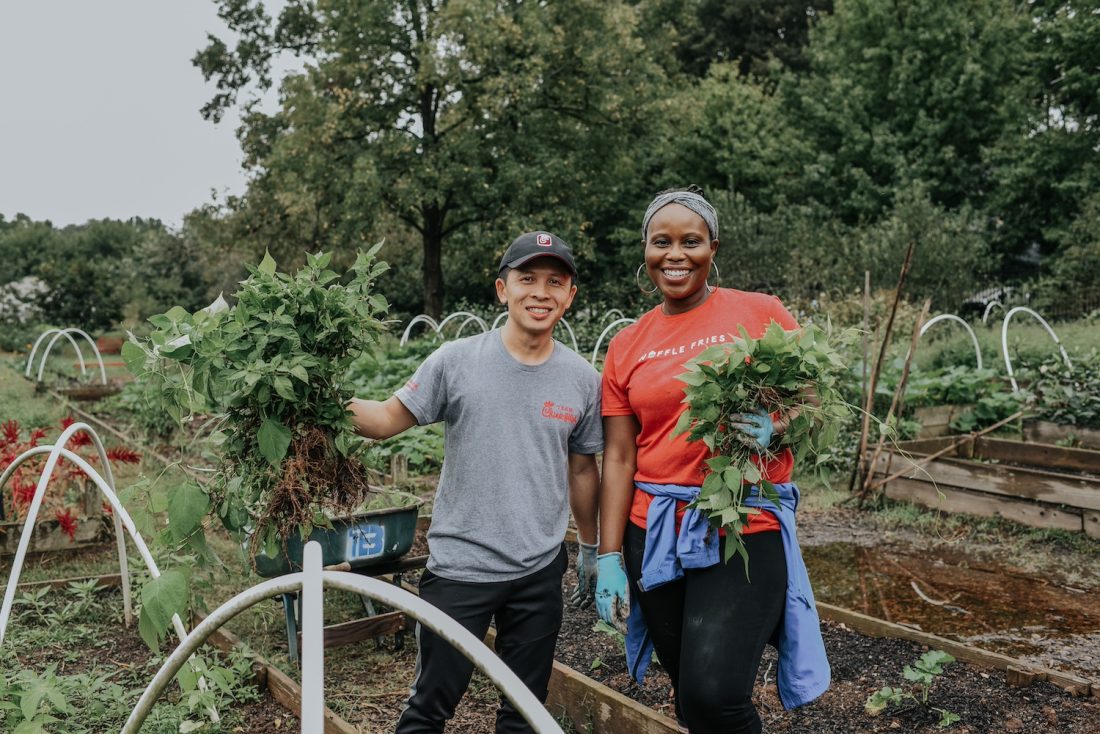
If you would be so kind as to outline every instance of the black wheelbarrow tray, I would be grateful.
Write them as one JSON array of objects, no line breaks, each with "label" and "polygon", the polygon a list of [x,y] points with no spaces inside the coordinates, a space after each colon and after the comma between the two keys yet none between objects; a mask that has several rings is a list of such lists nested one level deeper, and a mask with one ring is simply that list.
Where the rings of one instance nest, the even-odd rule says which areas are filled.
[{"label": "black wheelbarrow tray", "polygon": [[[292,535],[275,558],[258,552],[255,558],[255,570],[262,577],[274,577],[301,570],[303,548],[306,542],[317,541],[322,549],[323,566],[372,576],[393,573],[395,583],[400,584],[400,571],[423,567],[426,557],[402,560],[403,556],[411,549],[416,535],[418,512],[423,501],[418,499],[406,505],[375,510],[370,510],[331,519],[332,528],[315,527],[305,541],[297,534]],[[394,631],[396,648],[401,646],[405,618],[398,612],[378,614],[369,598],[361,598],[368,618],[326,628],[325,639],[326,647],[374,637],[377,641],[385,632]],[[299,638],[300,600],[297,592],[282,594],[286,619],[289,659],[299,663]]]}]

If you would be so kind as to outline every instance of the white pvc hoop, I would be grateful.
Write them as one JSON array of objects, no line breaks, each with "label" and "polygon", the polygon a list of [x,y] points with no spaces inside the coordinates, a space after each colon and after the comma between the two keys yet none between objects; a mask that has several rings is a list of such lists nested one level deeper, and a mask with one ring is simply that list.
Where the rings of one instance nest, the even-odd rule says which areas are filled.
[{"label": "white pvc hoop", "polygon": [[[60,457],[64,457],[76,465],[100,490],[111,506],[117,533],[121,525],[128,532],[153,579],[159,578],[161,574],[134,522],[113,491],[113,477],[100,439],[92,427],[85,423],[76,422],[66,428],[53,446],[38,446],[28,450],[15,459],[0,477],[0,490],[17,467],[33,455],[45,453],[49,454],[27,514],[0,611],[0,647],[3,643],[22,568],[45,492]],[[81,456],[64,447],[77,431],[83,431],[91,437],[111,479],[110,484]],[[121,581],[123,585],[125,613],[131,619],[129,582],[124,539],[119,535]],[[178,614],[174,614],[171,621],[178,637],[182,640],[188,634]],[[208,711],[214,721],[220,720],[217,711],[212,708]],[[205,680],[200,677],[199,684],[205,690]]]},{"label": "white pvc hoop", "polygon": [[563,325],[569,335],[572,342],[572,347],[575,352],[579,353],[579,349],[577,341],[574,332],[569,324],[563,317],[558,324]]},{"label": "white pvc hoop", "polygon": [[606,320],[608,316],[612,316],[621,319],[626,318],[624,313],[620,310],[616,308],[611,308],[603,313],[600,318],[598,323],[602,324]]},{"label": "white pvc hoop", "polygon": [[484,320],[477,316],[471,315],[460,324],[458,329],[455,334],[455,339],[461,338],[460,337],[467,324],[474,322],[481,326],[482,333],[489,331],[488,326]]},{"label": "white pvc hoop", "polygon": [[986,324],[988,318],[991,314],[994,308],[998,306],[1004,309],[1003,304],[997,300],[993,300],[988,304],[984,310],[981,320],[983,324]]},{"label": "white pvc hoop", "polygon": [[1008,311],[1002,323],[1002,352],[1007,371],[1014,393],[1021,391],[1015,378],[1009,354],[1007,341],[1008,325],[1012,317],[1018,312],[1023,312],[1032,315],[1044,328],[1057,346],[1067,369],[1072,371],[1072,364],[1058,336],[1044,318],[1032,309],[1022,306],[1017,306]]},{"label": "white pvc hoop", "polygon": [[86,374],[87,370],[82,351],[73,337],[69,334],[60,329],[48,329],[41,334],[36,340],[27,361],[24,373],[25,377],[30,377],[34,362],[34,358],[41,343],[47,336],[62,334],[66,336],[77,355],[81,370],[81,375]]},{"label": "white pvc hoop", "polygon": [[[66,336],[76,349],[81,368],[82,374],[86,374],[85,363],[82,352],[71,336],[72,332],[82,336],[90,345],[97,360],[101,375],[102,384],[106,385],[108,381],[106,376],[104,363],[100,352],[93,339],[85,331],[75,328],[69,328],[57,331],[47,345],[40,359],[36,381],[41,383],[48,356],[57,340],[62,336]],[[30,364],[30,360],[28,360],[28,370]]]},{"label": "white pvc hoop", "polygon": [[923,336],[933,324],[943,321],[950,320],[960,323],[966,330],[974,346],[977,366],[978,371],[983,369],[983,361],[980,346],[975,333],[970,325],[964,320],[958,316],[953,314],[940,314],[927,321],[922,327],[918,336]]},{"label": "white pvc hoop", "polygon": [[492,323],[490,329],[495,330],[500,322],[507,319],[508,315],[507,311],[506,311],[497,315],[497,316]]},{"label": "white pvc hoop", "polygon": [[599,336],[594,347],[590,363],[594,368],[596,364],[600,348],[605,337],[611,330],[617,326],[629,323],[635,323],[637,319],[629,318],[622,318],[614,321],[607,326]]},{"label": "white pvc hoop", "polygon": [[[121,588],[123,596],[124,620],[127,627],[132,625],[132,613],[131,590],[122,521],[119,513],[112,511],[112,518],[116,537],[119,559]],[[43,445],[30,448],[15,459],[0,475],[0,491],[15,470],[32,456],[49,453],[54,449],[54,445]],[[115,482],[112,469],[103,444],[99,436],[89,428],[86,432],[93,441],[100,463],[104,467],[105,481],[111,492],[115,494]],[[2,645],[10,612],[10,605],[6,594],[4,605],[0,610],[0,645]],[[14,581],[9,583],[9,588],[14,588],[21,570],[25,554],[17,553],[13,565]],[[64,432],[56,445],[65,446],[76,430],[68,430],[68,437]],[[25,523],[23,533],[26,538],[28,525]],[[76,423],[68,428],[87,425]],[[18,551],[24,550],[22,542]],[[39,508],[34,507],[35,517]],[[34,499],[38,498],[38,488]],[[50,482],[47,477],[46,486]],[[42,500],[38,499],[39,506]]]},{"label": "white pvc hoop", "polygon": [[478,316],[470,312],[464,311],[458,311],[450,314],[443,319],[438,324],[437,330],[442,336],[445,325],[457,318],[465,316],[466,320],[461,323],[459,330],[461,334],[462,327],[471,320],[478,322],[482,327],[483,332],[488,330],[487,324]]},{"label": "white pvc hoop", "polygon": [[245,590],[217,608],[186,637],[164,663],[142,695],[120,734],[136,734],[155,703],[188,656],[200,647],[211,634],[245,610],[264,600],[299,590],[303,593],[302,626],[303,641],[301,722],[303,734],[322,734],[324,729],[323,650],[323,588],[344,590],[371,598],[411,616],[449,642],[469,659],[508,697],[537,734],[562,734],[562,730],[550,714],[526,686],[482,641],[440,610],[413,594],[387,582],[346,572],[323,571],[321,547],[313,540],[304,547],[303,571],[268,580]]},{"label": "white pvc hoop", "polygon": [[440,333],[440,325],[430,316],[426,314],[419,314],[410,321],[405,330],[400,341],[399,346],[404,346],[408,339],[413,326],[420,322],[427,323],[438,336]]}]

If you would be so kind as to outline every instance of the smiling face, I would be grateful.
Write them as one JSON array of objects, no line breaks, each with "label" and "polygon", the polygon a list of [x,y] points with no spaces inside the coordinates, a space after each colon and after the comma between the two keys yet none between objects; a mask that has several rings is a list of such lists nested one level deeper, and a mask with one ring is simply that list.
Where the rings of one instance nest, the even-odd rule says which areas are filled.
[{"label": "smiling face", "polygon": [[667,314],[682,313],[700,305],[708,296],[707,279],[719,240],[711,240],[706,223],[698,214],[679,204],[671,203],[655,212],[649,223],[645,245],[645,261],[647,272],[664,297],[664,309]]},{"label": "smiling face", "polygon": [[496,285],[498,299],[508,307],[508,326],[517,328],[526,335],[549,338],[554,328],[571,304],[577,289],[569,272],[561,261],[553,257],[540,257],[529,261],[518,267],[508,270],[505,279],[497,278]]}]

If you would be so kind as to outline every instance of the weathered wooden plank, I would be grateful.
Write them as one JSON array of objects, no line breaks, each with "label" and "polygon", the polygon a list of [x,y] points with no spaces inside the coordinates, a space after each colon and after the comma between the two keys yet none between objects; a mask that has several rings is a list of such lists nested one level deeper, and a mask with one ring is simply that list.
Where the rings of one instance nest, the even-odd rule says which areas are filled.
[{"label": "weathered wooden plank", "polygon": [[1025,442],[983,437],[976,441],[975,454],[981,458],[1024,465],[1029,468],[1044,469],[1055,472],[1071,472],[1076,471],[1100,474],[1100,451],[1076,448],[1071,448],[1035,442]]},{"label": "weathered wooden plank", "polygon": [[1086,534],[1092,537],[1100,539],[1100,512],[1088,510],[1084,510],[1082,514],[1083,524],[1083,529]]},{"label": "weathered wooden plank", "polygon": [[23,582],[18,585],[18,589],[33,589],[46,587],[55,588],[67,588],[69,584],[89,581],[95,579],[97,589],[117,588],[121,586],[121,575],[117,573],[88,577],[73,577],[47,580],[32,582]]},{"label": "weathered wooden plank", "polygon": [[[106,516],[100,516],[78,520],[73,539],[62,531],[57,521],[53,519],[40,519],[34,526],[28,550],[31,553],[74,550],[90,546],[100,545],[111,541],[111,522]],[[14,555],[17,551],[23,529],[23,522],[0,522],[0,555]]]},{"label": "weathered wooden plank", "polygon": [[[596,734],[682,734],[686,732],[672,719],[643,704],[639,703],[559,662],[554,661],[545,706],[556,717],[567,716],[572,723],[574,730]],[[495,630],[490,628],[485,639],[486,646],[495,647]]]},{"label": "weathered wooden plank", "polygon": [[1007,672],[1011,668],[1034,676],[1038,680],[1045,680],[1076,696],[1085,696],[1100,689],[1100,681],[1092,681],[1059,671],[1030,665],[1019,659],[973,647],[964,643],[917,630],[818,601],[817,606],[820,618],[844,624],[862,634],[875,637],[901,638],[947,652],[959,660]]},{"label": "weathered wooden plank", "polygon": [[1042,443],[1051,444],[1069,439],[1076,440],[1083,448],[1100,449],[1100,429],[1061,425],[1047,421],[1025,421],[1023,428],[1023,434],[1026,440]]},{"label": "weathered wooden plank", "polygon": [[[902,475],[903,478],[933,481],[938,484],[964,488],[1024,499],[1038,500],[1054,504],[1062,504],[1079,508],[1100,510],[1100,480],[1053,473],[1032,469],[980,463],[958,459],[943,457]],[[902,469],[908,459],[896,455],[889,466],[895,471]],[[887,469],[887,454],[880,456],[875,468],[876,473],[884,473]]]},{"label": "weathered wooden plank", "polygon": [[937,405],[935,406],[924,406],[913,409],[913,418],[919,422],[921,426],[919,433],[919,439],[936,438],[951,435],[955,433],[950,426],[951,422],[959,415],[969,410],[973,409],[974,405]]},{"label": "weathered wooden plank", "polygon": [[679,727],[676,721],[597,682],[561,663],[555,661],[551,677],[546,707],[556,717],[567,716],[572,723],[574,730],[596,734],[676,734],[687,731]]},{"label": "weathered wooden plank", "polygon": [[911,502],[935,509],[951,512],[961,512],[986,517],[1001,517],[1035,527],[1059,529],[1076,532],[1082,531],[1082,517],[1071,510],[1057,508],[1040,503],[1024,500],[1018,500],[1003,496],[970,491],[944,484],[938,485],[939,492],[931,482],[909,479],[897,479],[886,484],[885,493],[890,498]]},{"label": "weathered wooden plank", "polygon": [[[302,693],[300,685],[276,667],[269,664],[260,656],[254,656],[253,668],[257,675],[257,684],[264,684],[278,703],[299,718],[301,714],[301,697]],[[359,730],[326,707],[324,714],[324,734],[359,734]],[[221,650],[226,651],[240,647],[241,641],[231,632],[223,627],[217,630],[206,641]],[[196,613],[194,623],[200,622],[206,617]]]},{"label": "weathered wooden plank", "polygon": [[[403,612],[395,611],[327,626],[324,629],[324,647],[329,648],[366,640],[385,635],[393,634],[406,628],[406,617]],[[301,632],[297,632],[298,644],[301,650]]]}]

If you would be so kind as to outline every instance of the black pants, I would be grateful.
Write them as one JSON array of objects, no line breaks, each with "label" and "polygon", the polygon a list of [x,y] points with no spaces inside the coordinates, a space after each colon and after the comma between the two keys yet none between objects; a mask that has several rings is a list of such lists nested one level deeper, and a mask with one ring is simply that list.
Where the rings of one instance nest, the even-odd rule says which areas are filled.
[{"label": "black pants", "polygon": [[706,569],[685,570],[685,577],[646,592],[638,591],[646,531],[628,522],[624,545],[627,573],[631,582],[630,593],[636,594],[660,663],[669,674],[676,696],[677,712],[692,734],[756,734],[763,730],[751,697],[764,645],[774,638],[783,617],[787,578],[785,556],[780,533],[769,531],[743,536],[748,550],[750,583],[739,555]]},{"label": "black pants", "polygon": [[[491,621],[496,620],[496,653],[542,702],[546,699],[556,643],[563,616],[562,579],[569,562],[564,544],[558,557],[546,567],[523,578],[505,582],[473,583],[448,580],[426,571],[419,584],[420,596],[453,618],[480,639],[484,638]],[[416,629],[418,648],[415,676],[410,695],[397,726],[397,734],[442,733],[472,679],[473,663],[446,641],[419,624]],[[526,734],[532,730],[506,697],[502,696],[496,723],[496,734]]]}]

